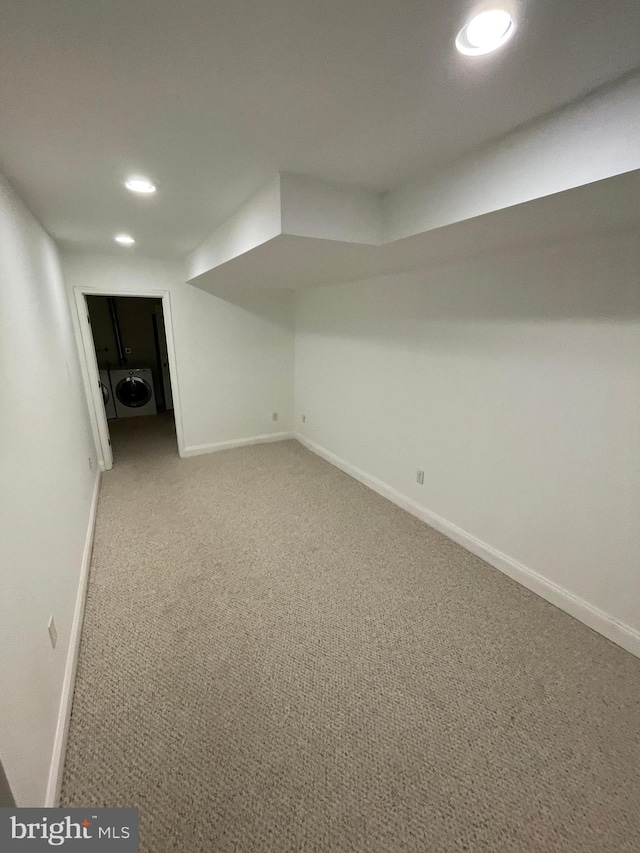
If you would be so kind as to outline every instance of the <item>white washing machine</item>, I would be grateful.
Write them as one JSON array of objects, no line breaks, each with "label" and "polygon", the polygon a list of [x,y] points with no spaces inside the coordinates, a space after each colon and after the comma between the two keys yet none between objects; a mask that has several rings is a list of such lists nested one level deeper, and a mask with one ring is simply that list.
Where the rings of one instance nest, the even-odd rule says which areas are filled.
[{"label": "white washing machine", "polygon": [[155,415],[157,412],[152,372],[150,368],[127,368],[110,369],[111,383],[117,417],[126,417],[150,415]]},{"label": "white washing machine", "polygon": [[107,419],[113,419],[117,417],[109,374],[108,370],[99,370],[101,388]]}]

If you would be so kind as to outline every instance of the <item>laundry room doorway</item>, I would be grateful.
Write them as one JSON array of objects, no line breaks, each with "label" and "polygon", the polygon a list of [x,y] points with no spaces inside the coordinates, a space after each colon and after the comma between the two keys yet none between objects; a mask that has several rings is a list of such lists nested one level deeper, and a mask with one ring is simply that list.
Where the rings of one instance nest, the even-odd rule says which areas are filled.
[{"label": "laundry room doorway", "polygon": [[85,379],[97,445],[101,452],[100,466],[107,471],[120,458],[142,451],[154,442],[175,448],[180,455],[183,445],[169,294],[165,291],[144,293],[107,293],[77,288],[75,293],[83,355]]}]

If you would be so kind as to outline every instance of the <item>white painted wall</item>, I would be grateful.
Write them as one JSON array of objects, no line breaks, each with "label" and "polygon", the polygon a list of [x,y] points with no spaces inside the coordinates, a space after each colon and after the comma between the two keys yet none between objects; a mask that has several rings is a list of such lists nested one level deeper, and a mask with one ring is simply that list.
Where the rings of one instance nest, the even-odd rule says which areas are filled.
[{"label": "white painted wall", "polygon": [[[234,301],[213,296],[185,282],[182,264],[161,260],[142,258],[132,254],[106,255],[64,253],[62,260],[65,280],[71,299],[74,287],[92,287],[104,293],[127,291],[134,295],[149,290],[168,290],[170,294],[184,437],[187,452],[225,442],[290,431],[293,424],[293,363],[294,345],[293,296],[285,291],[260,291],[236,294]],[[279,412],[278,422],[272,420],[272,412]]]},{"label": "white painted wall", "polygon": [[[2,417],[0,421],[0,536],[2,556],[0,563],[0,756],[19,806],[40,806],[44,803],[62,695],[63,682],[97,467],[71,319],[55,246],[6,183],[0,177],[0,386],[2,390]],[[54,615],[58,631],[57,649],[51,647],[47,630],[49,616]]]},{"label": "white painted wall", "polygon": [[[636,234],[562,244],[424,272],[296,292],[296,426],[303,436],[396,491],[415,507],[427,510],[631,628],[640,630],[638,554],[640,547],[640,243]],[[425,470],[425,486],[416,484],[416,469]]]},{"label": "white painted wall", "polygon": [[186,278],[190,280],[214,267],[224,263],[272,239],[281,233],[281,183],[279,174],[244,205],[241,209],[223,223],[199,246],[186,257]]},{"label": "white painted wall", "polygon": [[301,174],[282,172],[280,176],[281,188],[282,232],[291,235],[313,237],[321,239],[377,245],[383,240],[382,225],[382,194],[353,184],[334,184]]}]

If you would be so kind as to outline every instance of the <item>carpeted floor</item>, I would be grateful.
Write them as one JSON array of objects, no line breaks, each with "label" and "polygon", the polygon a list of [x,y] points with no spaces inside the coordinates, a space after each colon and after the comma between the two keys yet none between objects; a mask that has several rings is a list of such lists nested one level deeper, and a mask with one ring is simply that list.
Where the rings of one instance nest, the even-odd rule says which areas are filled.
[{"label": "carpeted floor", "polygon": [[403,853],[407,851],[565,851],[611,853],[640,850],[640,661],[511,581],[470,554],[291,441],[238,449],[186,460],[178,458],[170,419],[125,420],[112,425],[115,465],[103,481],[62,797],[64,806],[138,805],[141,812],[141,851],[199,853]]}]

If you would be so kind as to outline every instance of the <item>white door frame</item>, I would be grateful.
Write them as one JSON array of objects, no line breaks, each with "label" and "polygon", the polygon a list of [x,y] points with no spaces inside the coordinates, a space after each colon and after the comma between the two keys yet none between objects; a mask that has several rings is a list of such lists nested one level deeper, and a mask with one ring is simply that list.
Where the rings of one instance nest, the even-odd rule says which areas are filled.
[{"label": "white door frame", "polygon": [[168,356],[173,405],[179,455],[184,457],[184,436],[181,405],[170,298],[169,290],[150,290],[128,289],[107,290],[97,287],[83,286],[73,288],[81,343],[80,358],[98,458],[98,464],[102,470],[110,470],[113,464],[107,419],[103,401],[98,365],[88,311],[87,296],[108,296],[161,298]]}]

